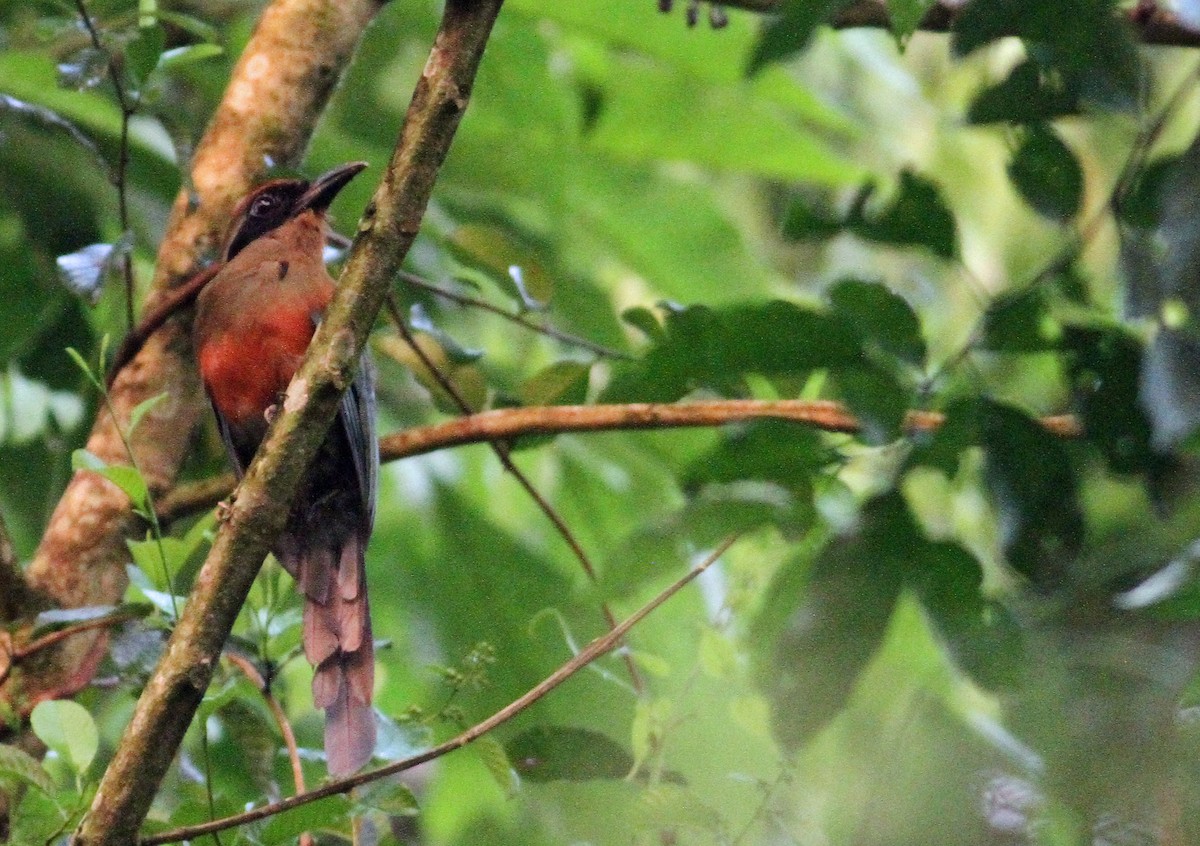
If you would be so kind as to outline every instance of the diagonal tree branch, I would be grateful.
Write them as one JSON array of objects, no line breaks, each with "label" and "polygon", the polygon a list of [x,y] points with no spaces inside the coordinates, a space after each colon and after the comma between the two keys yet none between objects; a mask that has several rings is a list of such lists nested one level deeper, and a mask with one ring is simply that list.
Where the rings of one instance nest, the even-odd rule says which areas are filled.
[{"label": "diagonal tree branch", "polygon": [[203,836],[260,820],[324,798],[349,792],[357,787],[410,769],[466,746],[528,708],[579,671],[618,646],[626,634],[646,617],[717,562],[720,558],[737,540],[736,534],[725,538],[700,562],[627,618],[589,644],[533,688],[495,713],[452,738],[418,754],[357,775],[331,782],[319,788],[230,817],[146,837],[139,841],[140,846],[152,846],[197,839]]},{"label": "diagonal tree branch", "polygon": [[[148,309],[152,309],[193,273],[202,257],[216,248],[234,204],[265,171],[265,155],[282,162],[297,162],[308,142],[317,119],[364,30],[379,8],[381,0],[276,0],[267,7],[234,72],[225,95],[194,155],[190,185],[178,193],[160,250]],[[153,336],[112,386],[111,399],[117,418],[103,411],[95,422],[86,448],[110,463],[128,463],[118,426],[127,426],[130,412],[141,402],[164,392],[169,396],[142,419],[133,451],[153,493],[159,494],[172,486],[204,407],[192,360],[186,315],[176,315]],[[77,471],[60,500],[27,573],[28,583],[48,604],[66,608],[117,604],[126,587],[127,538],[142,529],[124,493],[94,473]],[[86,679],[103,648],[103,633],[75,637],[13,677],[21,683],[0,687],[0,699],[14,699],[20,690],[19,712]]]},{"label": "diagonal tree branch", "polygon": [[473,80],[502,0],[448,0],[436,39],[410,105],[397,145],[383,178],[363,216],[336,295],[282,404],[282,410],[240,485],[164,655],[141,696],[124,735],[75,836],[75,843],[91,846],[126,846],[136,840],[137,831],[210,681],[216,661],[262,560],[283,526],[299,480],[323,440],[397,269],[416,235],[439,170],[468,103]]}]

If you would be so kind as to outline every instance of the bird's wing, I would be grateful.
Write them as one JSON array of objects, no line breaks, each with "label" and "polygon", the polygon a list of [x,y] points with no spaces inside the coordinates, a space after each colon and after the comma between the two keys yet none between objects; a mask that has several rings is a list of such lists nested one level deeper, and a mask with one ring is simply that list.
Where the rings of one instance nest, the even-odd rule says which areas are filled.
[{"label": "bird's wing", "polygon": [[338,419],[343,427],[350,449],[362,498],[366,523],[364,530],[368,536],[374,521],[379,459],[376,431],[375,368],[369,352],[364,352],[355,379],[343,397],[339,408]]}]

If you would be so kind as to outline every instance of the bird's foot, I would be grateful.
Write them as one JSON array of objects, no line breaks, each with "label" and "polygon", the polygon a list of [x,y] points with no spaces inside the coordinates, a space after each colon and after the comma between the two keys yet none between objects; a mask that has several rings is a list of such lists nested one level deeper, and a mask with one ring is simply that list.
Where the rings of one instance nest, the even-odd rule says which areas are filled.
[{"label": "bird's foot", "polygon": [[218,523],[223,523],[227,522],[231,519],[233,506],[235,499],[235,495],[232,495],[217,503],[216,510],[216,516]]},{"label": "bird's foot", "polygon": [[265,408],[263,413],[264,418],[270,426],[278,416],[281,406],[279,403],[273,403]]}]

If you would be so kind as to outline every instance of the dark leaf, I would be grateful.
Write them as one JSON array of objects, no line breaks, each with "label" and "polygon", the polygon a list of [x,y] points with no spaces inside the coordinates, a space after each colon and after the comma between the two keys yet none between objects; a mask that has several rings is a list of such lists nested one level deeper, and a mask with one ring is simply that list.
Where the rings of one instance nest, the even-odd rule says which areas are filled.
[{"label": "dark leaf", "polygon": [[1001,540],[1009,564],[1028,579],[1038,590],[1049,591],[1064,586],[1066,575],[1082,544],[1084,523],[1077,499],[1078,485],[1074,468],[1061,440],[1025,414],[1011,407],[987,402],[982,408],[982,441],[986,460],[985,469],[988,488],[998,511]]},{"label": "dark leaf", "polygon": [[998,296],[988,307],[983,317],[983,329],[982,348],[1000,352],[1037,352],[1055,349],[1059,346],[1062,330],[1059,324],[1050,314],[1046,297],[1039,287]]},{"label": "dark leaf", "polygon": [[982,594],[983,573],[980,565],[970,553],[954,543],[937,542],[924,545],[912,563],[910,582],[937,632],[957,664],[976,681],[988,688],[1011,688],[1018,680],[1021,672],[1023,648],[1019,626],[1003,606],[987,601]]},{"label": "dark leaf", "polygon": [[1029,128],[1022,143],[1007,168],[1010,178],[1021,195],[1039,214],[1059,222],[1065,222],[1078,214],[1083,192],[1083,173],[1073,153],[1047,125],[1039,124]]},{"label": "dark leaf", "polygon": [[831,367],[856,362],[861,354],[853,331],[840,320],[780,300],[760,305],[745,305],[717,311],[704,306],[695,306],[669,313],[666,324],[666,338],[647,353],[642,361],[619,368],[604,396],[608,402],[651,401],[671,402],[701,387],[724,395],[744,393],[742,382],[744,374],[756,373],[768,376],[802,376],[819,367]]},{"label": "dark leaf", "polygon": [[1136,100],[1141,69],[1130,29],[1120,18],[1115,0],[1061,0],[1052,4],[1038,0],[992,0],[965,5],[955,21],[952,42],[956,53],[965,54],[1003,37],[1016,36],[1025,40],[1032,57],[1048,70],[1063,74],[1069,87],[1095,102],[1120,107],[1131,107]]},{"label": "dark leaf", "polygon": [[804,197],[797,197],[790,206],[782,224],[782,235],[795,240],[806,241],[824,240],[839,234],[846,226],[846,221],[840,218],[834,217],[812,206],[810,200]]},{"label": "dark leaf", "polygon": [[602,733],[582,728],[562,726],[539,726],[523,732],[509,741],[505,748],[509,759],[521,778],[535,782],[558,781],[584,781],[596,779],[619,779],[629,775],[634,765],[633,755],[615,741]]},{"label": "dark leaf", "polygon": [[780,573],[771,591],[774,606],[796,601],[778,626],[779,610],[765,609],[753,637],[768,650],[760,667],[763,688],[771,705],[775,733],[785,748],[794,749],[806,743],[843,708],[858,678],[881,643],[899,593],[905,566],[900,556],[923,541],[900,496],[892,492],[865,504],[854,532],[834,539],[817,555],[805,577],[798,577],[794,570],[804,564],[797,559]]},{"label": "dark leaf", "polygon": [[1066,89],[1061,75],[1048,72],[1032,59],[1027,59],[1015,67],[1004,81],[981,92],[972,103],[967,118],[970,123],[980,124],[996,122],[1021,123],[1035,123],[1078,112],[1078,104],[1073,94]]},{"label": "dark leaf", "polygon": [[6,94],[0,93],[0,111],[7,111],[46,126],[65,131],[72,140],[90,154],[103,171],[108,172],[107,161],[92,138],[87,135],[74,123],[68,120],[49,108],[15,98]]},{"label": "dark leaf", "polygon": [[864,346],[874,346],[897,359],[918,367],[924,364],[926,350],[918,318],[906,301],[881,283],[847,279],[836,284],[828,293],[835,315],[841,316],[856,329],[865,342]]},{"label": "dark leaf", "polygon": [[945,411],[942,425],[931,431],[919,432],[913,436],[915,447],[912,458],[913,463],[932,467],[950,476],[957,472],[961,456],[969,448],[978,444],[980,440],[980,421],[982,406],[978,400],[963,400],[951,404]]},{"label": "dark leaf", "polygon": [[752,76],[768,63],[788,59],[805,48],[818,26],[828,20],[842,7],[849,4],[849,0],[785,0],[782,13],[766,22],[746,68],[746,76]]},{"label": "dark leaf", "polygon": [[889,374],[881,369],[868,366],[839,368],[835,374],[835,379],[848,406],[857,418],[861,426],[860,435],[866,443],[878,446],[894,441],[901,433],[905,416],[913,398],[912,391],[905,389]]},{"label": "dark leaf", "polygon": [[742,480],[768,481],[807,494],[811,493],[811,475],[833,461],[834,456],[811,427],[783,421],[763,420],[740,426],[727,428],[720,444],[692,463],[682,476],[685,489],[693,490],[706,483],[726,483]]},{"label": "dark leaf", "polygon": [[953,258],[956,254],[956,227],[953,215],[941,197],[935,184],[924,177],[905,170],[901,175],[898,189],[889,206],[878,213],[867,216],[857,213],[849,223],[850,229],[862,238],[882,243],[904,246],[923,246],[942,258]]},{"label": "dark leaf", "polygon": [[1134,337],[1115,328],[1099,329],[1068,327],[1063,341],[1068,353],[1066,361],[1075,403],[1082,420],[1087,439],[1097,445],[1115,472],[1138,472],[1156,467],[1159,463],[1151,446],[1151,425],[1139,401],[1139,381],[1142,365],[1142,346]]},{"label": "dark leaf", "polygon": [[1180,156],[1169,156],[1157,160],[1141,168],[1126,192],[1115,200],[1115,209],[1118,220],[1127,225],[1151,230],[1159,224],[1165,193],[1172,180],[1179,178]]}]

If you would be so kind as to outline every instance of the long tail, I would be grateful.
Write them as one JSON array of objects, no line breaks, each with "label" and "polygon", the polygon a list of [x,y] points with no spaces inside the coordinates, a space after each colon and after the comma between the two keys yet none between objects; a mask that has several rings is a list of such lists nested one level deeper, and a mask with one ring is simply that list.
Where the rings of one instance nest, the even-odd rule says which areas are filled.
[{"label": "long tail", "polygon": [[365,544],[355,532],[343,545],[337,562],[329,550],[287,550],[281,558],[286,566],[297,578],[306,597],[303,638],[306,656],[315,669],[312,692],[315,706],[325,709],[325,749],[329,773],[335,777],[354,773],[370,760],[375,744],[376,728],[371,704],[374,679],[374,655],[364,562]]}]

